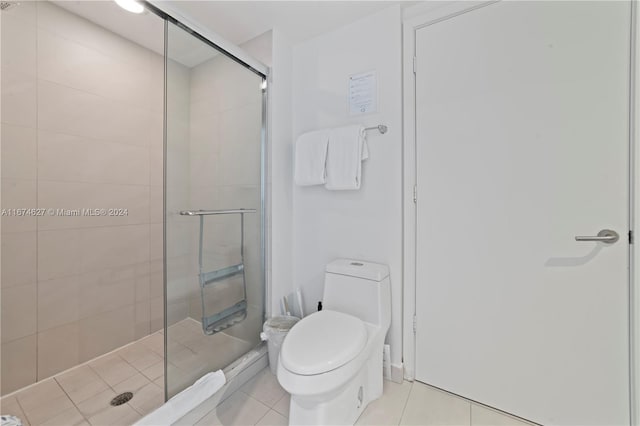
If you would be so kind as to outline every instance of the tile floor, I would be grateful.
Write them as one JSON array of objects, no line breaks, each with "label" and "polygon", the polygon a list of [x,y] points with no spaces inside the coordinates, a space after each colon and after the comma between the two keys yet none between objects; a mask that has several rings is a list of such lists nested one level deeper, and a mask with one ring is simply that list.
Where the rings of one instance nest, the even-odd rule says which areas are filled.
[{"label": "tile floor", "polygon": [[[48,425],[57,426],[92,425],[124,426],[129,425],[159,406],[164,402],[164,333],[160,331],[131,344],[0,399],[0,413],[21,417],[24,426]],[[185,319],[169,328],[169,376],[171,385],[176,391],[182,389],[207,372],[224,367],[251,348],[249,343],[222,333],[211,336],[203,335],[198,322],[191,319]],[[115,407],[110,406],[111,399],[116,395],[128,391],[135,394],[128,403]]]},{"label": "tile floor", "polygon": [[[383,396],[369,405],[358,420],[356,425],[406,425],[441,426],[446,425],[487,426],[526,426],[531,424],[431,387],[418,382],[405,382],[401,384],[385,381]],[[276,377],[266,368],[213,410],[199,420],[196,425],[288,425],[289,395],[279,386]]]},{"label": "tile floor", "polygon": [[170,397],[189,386],[205,374],[211,371],[223,369],[252,349],[254,345],[250,342],[231,336],[223,332],[212,335],[205,335],[202,330],[200,322],[189,318],[169,327],[168,338],[168,380]]},{"label": "tile floor", "polygon": [[[38,383],[1,399],[0,408],[3,414],[17,415],[26,426],[46,425],[59,426],[92,425],[128,425],[133,423],[144,415],[162,404],[164,400],[164,336],[159,332],[120,349]],[[125,391],[133,392],[135,397],[128,402],[114,408],[110,404],[111,399],[120,393]]]},{"label": "tile floor", "polygon": [[[57,426],[91,425],[120,426],[130,425],[163,403],[163,375],[164,337],[160,331],[132,344],[1,399],[0,410],[4,414],[18,415],[26,426],[46,425]],[[401,384],[385,381],[383,396],[369,405],[357,421],[357,425],[409,425],[526,426],[528,423],[417,382],[405,382]],[[289,397],[267,366],[214,409],[188,425],[288,425]],[[169,353],[182,355],[170,358],[169,369],[170,379],[188,381],[194,373],[193,366],[210,364],[213,351],[211,345],[222,344],[242,345],[243,341],[219,333],[217,339],[202,334],[196,321],[187,319],[171,327],[169,336],[180,337],[169,339]],[[124,391],[134,392],[134,399],[115,408],[109,405],[110,399]]]}]

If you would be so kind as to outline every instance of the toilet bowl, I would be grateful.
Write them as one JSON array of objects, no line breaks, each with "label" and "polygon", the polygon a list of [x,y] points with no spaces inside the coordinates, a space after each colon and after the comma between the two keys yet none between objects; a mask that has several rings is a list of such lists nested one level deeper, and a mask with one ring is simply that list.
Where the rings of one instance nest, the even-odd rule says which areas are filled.
[{"label": "toilet bowl", "polygon": [[278,362],[277,377],[282,387],[291,394],[289,421],[290,425],[346,425],[354,423],[368,404],[382,395],[382,362],[384,341],[390,322],[390,287],[388,266],[379,264],[349,259],[339,259],[328,264],[326,268],[323,300],[324,310],[307,316],[295,325],[284,340]]}]

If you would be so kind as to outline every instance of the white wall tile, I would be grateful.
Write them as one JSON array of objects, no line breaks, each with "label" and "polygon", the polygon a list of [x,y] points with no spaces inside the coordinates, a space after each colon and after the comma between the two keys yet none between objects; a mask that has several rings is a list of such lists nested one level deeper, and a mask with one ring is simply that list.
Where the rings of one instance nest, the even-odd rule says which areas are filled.
[{"label": "white wall tile", "polygon": [[59,372],[66,370],[80,363],[79,325],[78,321],[64,325],[48,329],[38,333],[38,381],[48,378]]},{"label": "white wall tile", "polygon": [[[51,3],[38,3],[38,27],[46,29],[60,36],[80,43],[86,46],[97,50],[119,61],[143,68],[145,62],[141,62],[140,56],[149,51],[140,46],[120,36],[89,21],[79,17]],[[145,20],[146,30],[159,38],[163,38],[163,21],[159,19]]]},{"label": "white wall tile", "polygon": [[2,345],[1,374],[1,379],[0,391],[3,395],[12,392],[32,383],[36,381],[36,335],[34,334]]},{"label": "white wall tile", "polygon": [[154,123],[154,113],[146,109],[111,100],[98,95],[42,80],[38,80],[38,124],[40,129],[53,132],[141,146],[148,146],[149,142],[148,134]]},{"label": "white wall tile", "polygon": [[43,280],[47,280],[71,276],[80,274],[81,266],[79,261],[81,252],[80,237],[80,231],[77,229],[62,229],[64,230],[38,231],[37,257],[38,267],[38,279]]},{"label": "white wall tile", "polygon": [[38,282],[38,331],[43,331],[55,327],[74,322],[80,319],[80,305],[81,300],[80,295],[81,283],[78,276],[72,276],[64,278]]},{"label": "white wall tile", "polygon": [[[37,186],[35,180],[20,180],[3,178],[1,188],[1,201],[3,209],[34,209],[38,206],[36,200]],[[2,234],[6,233],[32,231],[36,231],[37,213],[17,212],[9,213],[2,216]]]},{"label": "white wall tile", "polygon": [[3,288],[18,285],[34,283],[37,279],[37,245],[36,232],[21,232],[19,233],[3,233],[1,241],[2,247],[1,284]]},{"label": "white wall tile", "polygon": [[37,107],[36,100],[36,81],[35,77],[21,72],[3,68],[0,80],[2,115],[1,119],[2,123],[35,128]]},{"label": "white wall tile", "polygon": [[44,180],[126,184],[131,185],[149,185],[150,161],[148,148],[119,143],[111,143],[84,136],[74,136],[69,134],[40,131],[38,135],[38,178]]},{"label": "white wall tile", "polygon": [[106,269],[84,273],[77,278],[82,284],[79,289],[80,308],[79,313],[80,318],[87,318],[128,306],[133,305],[135,301],[136,274],[135,276],[136,265],[127,265],[110,269]]},{"label": "white wall tile", "polygon": [[[92,93],[129,104],[147,108],[151,106],[147,93],[151,91],[150,82],[151,52],[141,49],[134,63],[125,62],[120,58],[108,55],[94,48],[83,45],[81,40],[65,38],[43,28],[38,28],[38,76],[42,79]],[[161,91],[163,86],[156,86],[156,90]]]},{"label": "white wall tile", "polygon": [[[35,75],[36,69],[36,43],[35,20],[35,7],[30,13],[27,11],[21,11],[31,14],[30,19],[21,19],[12,14],[7,17],[8,13],[3,15],[0,19],[2,20],[2,64],[1,66],[3,70],[10,70],[23,73],[27,75]],[[11,12],[16,12],[16,8]]]},{"label": "white wall tile", "polygon": [[117,348],[133,340],[135,331],[133,326],[134,322],[134,306],[130,305],[112,311],[89,317],[85,320],[79,323],[80,355],[80,360],[84,361],[88,360]]},{"label": "white wall tile", "polygon": [[141,302],[136,302],[134,309],[134,320],[135,322],[134,327],[135,339],[139,339],[150,334],[150,303],[148,299]]},{"label": "white wall tile", "polygon": [[37,171],[36,166],[36,133],[35,129],[27,127],[14,126],[4,123],[1,127],[2,136],[1,153],[2,151],[1,167],[2,178],[9,178],[35,180]]},{"label": "white wall tile", "polygon": [[220,114],[220,137],[223,142],[220,149],[222,173],[222,179],[225,185],[260,185],[260,155],[261,103],[253,103],[226,110]]},{"label": "white wall tile", "polygon": [[36,24],[36,2],[26,2],[28,3],[21,4],[19,8],[13,8],[11,15],[5,13],[1,18],[3,27],[8,20],[15,20],[20,21],[22,25],[26,26],[26,29],[33,30]]},{"label": "white wall tile", "polygon": [[36,306],[37,297],[35,284],[26,284],[22,285],[9,287],[3,287],[0,292],[1,306],[1,333],[2,343],[4,343],[31,335],[36,332]]},{"label": "white wall tile", "polygon": [[[38,206],[47,210],[52,209],[76,210],[81,213],[77,216],[73,215],[67,216],[63,214],[46,214],[38,219],[38,230],[111,226],[139,225],[148,223],[149,197],[149,187],[141,185],[119,185],[69,182],[39,181]],[[104,213],[98,213],[86,214],[82,213],[84,209],[94,211],[104,208]]]},{"label": "white wall tile", "polygon": [[142,225],[118,226],[109,227],[79,229],[81,247],[79,261],[83,272],[87,272],[142,263],[149,260],[149,224]]}]

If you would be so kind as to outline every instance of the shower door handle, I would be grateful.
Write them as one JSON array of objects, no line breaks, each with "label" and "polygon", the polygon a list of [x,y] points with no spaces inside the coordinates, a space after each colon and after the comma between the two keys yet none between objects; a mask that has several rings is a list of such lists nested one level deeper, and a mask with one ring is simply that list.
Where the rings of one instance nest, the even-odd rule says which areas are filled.
[{"label": "shower door handle", "polygon": [[618,241],[619,237],[618,233],[612,230],[607,229],[603,229],[595,236],[576,236],[575,240],[580,242],[585,241],[601,242],[607,244],[612,244]]}]

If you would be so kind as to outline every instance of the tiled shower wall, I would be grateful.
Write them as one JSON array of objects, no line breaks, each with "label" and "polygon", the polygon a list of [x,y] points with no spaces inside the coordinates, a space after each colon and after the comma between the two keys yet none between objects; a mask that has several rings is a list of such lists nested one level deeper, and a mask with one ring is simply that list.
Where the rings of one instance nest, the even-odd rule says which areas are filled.
[{"label": "tiled shower wall", "polygon": [[[1,199],[2,208],[83,209],[128,209],[127,216],[71,217],[52,216],[48,211],[42,216],[2,216],[1,315],[1,394],[5,394],[83,362],[162,328],[163,321],[162,266],[162,219],[163,57],[47,2],[22,2],[20,6],[1,13],[2,22]],[[158,18],[157,37],[163,38],[162,21]]]},{"label": "tiled shower wall", "polygon": [[[259,77],[223,55],[219,55],[191,69],[190,102],[191,117],[190,154],[190,204],[193,209],[228,209],[237,208],[256,209],[257,213],[244,214],[244,259],[249,309],[249,319],[242,324],[227,330],[229,334],[251,341],[258,337],[262,322],[263,288],[260,273],[261,268],[260,259],[260,141],[262,102]],[[204,266],[207,271],[220,269],[240,262],[241,231],[239,214],[205,217],[205,231],[203,244],[205,252]],[[224,284],[208,290],[205,296],[207,315],[221,311],[242,299],[242,278],[238,276]],[[190,283],[191,291],[188,300],[189,316],[200,320],[202,313],[197,275],[193,274]],[[197,262],[197,240],[200,230],[194,226],[193,231],[193,262]],[[248,327],[246,334],[240,331]]]},{"label": "tiled shower wall", "polygon": [[[168,322],[171,324],[188,317],[200,321],[202,316],[201,300],[198,276],[198,253],[199,223],[198,218],[177,215],[178,211],[188,209],[222,209],[237,208],[260,209],[260,141],[262,104],[261,79],[227,57],[211,51],[212,58],[190,68],[172,61],[168,65],[168,99],[167,148],[169,152],[167,166],[167,228]],[[248,341],[256,341],[262,326],[262,308],[264,304],[260,257],[260,214],[245,214],[245,269],[248,286],[249,319],[224,332]],[[240,262],[240,215],[205,216],[204,255],[204,266],[207,271],[223,268]],[[208,316],[230,306],[242,298],[242,279],[237,276],[206,291],[205,301]],[[271,33],[268,32],[246,43],[241,47],[257,57],[270,59]],[[179,31],[169,31],[169,57],[172,57],[172,42],[182,35]]]}]

